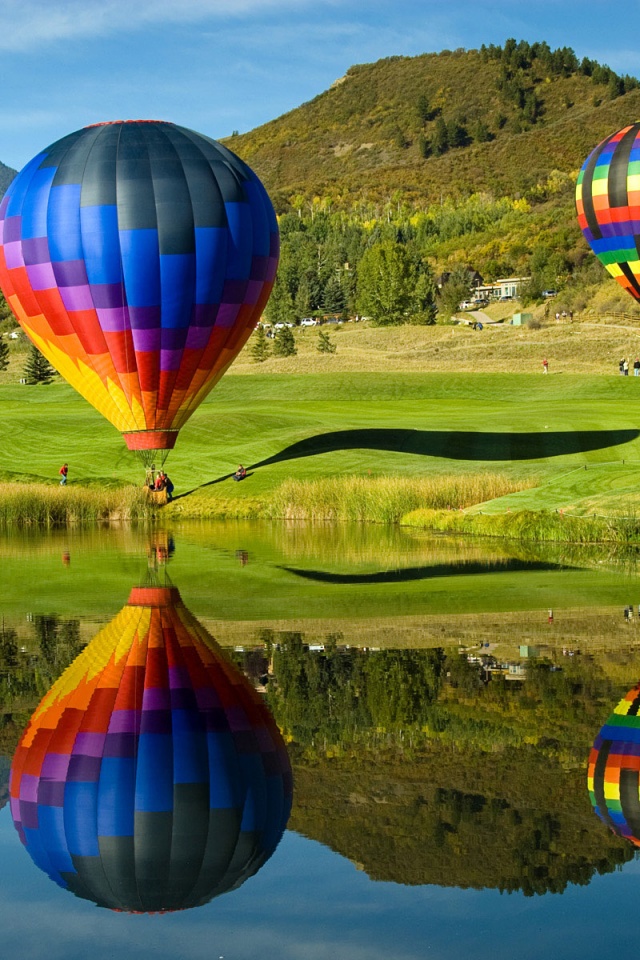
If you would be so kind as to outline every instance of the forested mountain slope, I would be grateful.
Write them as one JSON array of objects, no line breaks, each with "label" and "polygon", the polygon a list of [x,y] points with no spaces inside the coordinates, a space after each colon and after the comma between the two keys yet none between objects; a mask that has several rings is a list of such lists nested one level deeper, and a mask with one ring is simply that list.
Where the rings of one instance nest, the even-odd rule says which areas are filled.
[{"label": "forested mountain slope", "polygon": [[479,191],[516,196],[539,192],[553,170],[571,173],[579,168],[587,154],[606,134],[639,117],[640,93],[636,79],[619,77],[608,68],[585,58],[580,63],[571,48],[551,51],[547,44],[509,41],[502,47],[391,58],[350,68],[331,88],[300,107],[244,135],[234,135],[225,142],[252,165],[265,182],[279,209],[316,196],[327,196],[340,205],[348,196],[383,201],[393,193],[422,203]]}]

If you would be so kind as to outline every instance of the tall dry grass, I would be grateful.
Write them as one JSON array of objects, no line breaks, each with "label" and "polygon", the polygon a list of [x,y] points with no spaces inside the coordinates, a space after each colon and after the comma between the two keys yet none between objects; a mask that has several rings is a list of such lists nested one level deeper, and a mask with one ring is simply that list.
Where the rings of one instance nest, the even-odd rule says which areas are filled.
[{"label": "tall dry grass", "polygon": [[419,509],[405,515],[401,520],[404,525],[444,533],[472,534],[477,536],[500,537],[514,540],[582,544],[609,543],[636,547],[640,541],[640,518],[630,517],[611,517],[571,516],[545,510],[537,511],[526,510],[502,514],[467,514],[441,510]]},{"label": "tall dry grass", "polygon": [[69,485],[64,487],[41,484],[0,484],[0,525],[41,526],[53,526],[88,523],[100,521],[128,521],[145,519],[152,515],[153,507],[142,489],[132,486],[117,488],[89,488]]},{"label": "tall dry grass", "polygon": [[486,472],[472,475],[445,475],[425,477],[331,477],[314,480],[287,479],[270,497],[269,512],[274,518],[334,521],[366,521],[380,523],[398,523],[404,515],[419,508],[434,509],[460,509],[537,485],[535,480],[516,480],[504,474]]}]

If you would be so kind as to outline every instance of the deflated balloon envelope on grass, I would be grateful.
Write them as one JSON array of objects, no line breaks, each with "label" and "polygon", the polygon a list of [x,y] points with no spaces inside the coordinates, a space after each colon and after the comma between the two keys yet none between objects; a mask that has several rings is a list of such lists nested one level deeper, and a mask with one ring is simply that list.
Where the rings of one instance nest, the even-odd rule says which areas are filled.
[{"label": "deflated balloon envelope on grass", "polygon": [[198,906],[246,881],[272,855],[284,832],[292,803],[292,773],[284,743],[272,716],[250,683],[185,607],[175,587],[134,587],[127,605],[87,646],[42,700],[26,728],[12,762],[10,788],[12,816],[21,839],[35,863],[59,885],[101,906],[128,912],[166,912]]},{"label": "deflated balloon envelope on grass", "polygon": [[588,786],[591,802],[598,816],[613,832],[640,847],[640,716],[640,682],[617,706],[600,731],[590,753],[588,771]]},{"label": "deflated balloon envelope on grass", "polygon": [[634,299],[640,299],[640,123],[636,122],[607,137],[594,149],[586,160],[579,174],[576,190],[576,204],[579,224],[593,251],[609,272]]},{"label": "deflated balloon envelope on grass", "polygon": [[173,447],[177,433],[228,367],[248,339],[268,299],[275,277],[279,248],[277,221],[264,187],[248,166],[222,145],[188,129],[162,121],[118,121],[86,127],[65,137],[36,155],[12,181],[0,205],[0,287],[25,332],[63,377],[123,434],[128,447],[149,464]]}]

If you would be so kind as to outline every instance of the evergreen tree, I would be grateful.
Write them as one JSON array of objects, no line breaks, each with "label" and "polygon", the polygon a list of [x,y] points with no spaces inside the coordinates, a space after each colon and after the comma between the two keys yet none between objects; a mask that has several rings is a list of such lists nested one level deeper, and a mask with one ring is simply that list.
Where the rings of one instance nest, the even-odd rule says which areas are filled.
[{"label": "evergreen tree", "polygon": [[442,117],[438,117],[435,126],[431,141],[431,151],[434,156],[440,156],[448,150],[449,145],[447,125]]},{"label": "evergreen tree", "polygon": [[[265,309],[265,313],[267,317],[272,323],[285,322],[293,322],[295,319],[295,309],[292,296],[286,278],[286,271],[279,268],[271,295]],[[286,266],[286,252],[283,258]]]},{"label": "evergreen tree", "polygon": [[418,117],[423,124],[432,118],[432,113],[428,99],[425,94],[421,94],[418,99],[417,104],[417,111]]},{"label": "evergreen tree", "polygon": [[452,148],[466,146],[469,141],[468,133],[464,125],[456,120],[452,120],[446,125],[448,146]]},{"label": "evergreen tree", "polygon": [[488,127],[484,121],[478,119],[473,129],[473,139],[479,143],[492,141],[493,137]]},{"label": "evergreen tree", "polygon": [[325,313],[343,313],[346,306],[344,293],[339,278],[334,274],[327,279],[322,295],[322,308]]},{"label": "evergreen tree", "polygon": [[32,345],[25,364],[24,371],[24,376],[27,384],[33,385],[38,383],[47,384],[51,382],[56,373],[47,360],[34,345]]},{"label": "evergreen tree", "polygon": [[7,342],[0,338],[0,371],[6,370],[9,364],[9,346]]},{"label": "evergreen tree", "polygon": [[434,290],[430,272],[426,264],[410,255],[405,245],[392,241],[383,241],[372,245],[365,253],[358,264],[357,304],[359,313],[370,318],[375,325],[410,323],[428,323],[434,320]]},{"label": "evergreen tree", "polygon": [[253,362],[260,363],[265,361],[268,357],[270,352],[264,327],[260,324],[254,334],[253,341],[250,352]]},{"label": "evergreen tree", "polygon": [[322,353],[335,353],[337,349],[335,343],[332,342],[327,331],[319,331],[318,338],[317,350]]},{"label": "evergreen tree", "polygon": [[11,309],[7,303],[2,293],[0,291],[0,323],[6,322],[4,325],[4,329],[9,329],[14,328],[18,325]]},{"label": "evergreen tree", "polygon": [[274,342],[273,349],[274,356],[283,357],[293,356],[297,354],[297,350],[295,344],[295,338],[291,328],[285,327],[277,331]]},{"label": "evergreen tree", "polygon": [[451,273],[447,281],[443,286],[438,295],[438,303],[439,309],[445,316],[450,317],[459,307],[459,302],[470,299],[472,292],[472,285],[471,276],[467,268],[463,266],[457,266]]},{"label": "evergreen tree", "polygon": [[424,159],[428,158],[431,154],[431,144],[422,133],[418,138],[417,143],[419,155]]}]

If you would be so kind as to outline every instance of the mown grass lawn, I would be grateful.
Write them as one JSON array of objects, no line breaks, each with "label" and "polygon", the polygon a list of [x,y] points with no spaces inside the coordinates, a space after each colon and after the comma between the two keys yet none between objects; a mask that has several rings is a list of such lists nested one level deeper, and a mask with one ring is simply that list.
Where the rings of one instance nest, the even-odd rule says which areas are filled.
[{"label": "mown grass lawn", "polygon": [[[634,492],[636,472],[629,462],[640,461],[640,379],[577,374],[449,373],[356,373],[227,375],[184,428],[166,464],[178,496],[172,512],[197,501],[204,505],[212,498],[250,499],[265,496],[288,478],[315,479],[327,476],[416,476],[497,470],[515,477],[533,477],[543,485],[496,502],[496,510],[535,504],[535,508],[580,506],[582,499],[610,510]],[[66,385],[58,382],[46,386],[2,385],[0,392],[0,480],[56,482],[61,462],[69,462],[71,483],[116,485],[141,481],[143,471],[116,431]],[[241,461],[251,475],[239,485],[228,477]],[[597,471],[575,468],[615,463]],[[557,479],[571,472],[571,480]]]}]

